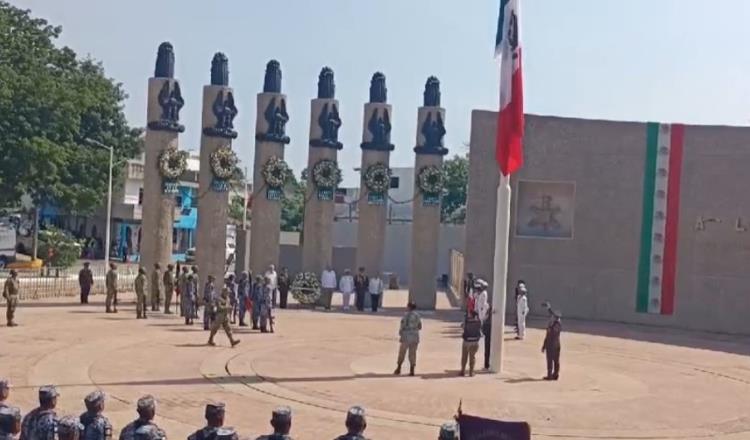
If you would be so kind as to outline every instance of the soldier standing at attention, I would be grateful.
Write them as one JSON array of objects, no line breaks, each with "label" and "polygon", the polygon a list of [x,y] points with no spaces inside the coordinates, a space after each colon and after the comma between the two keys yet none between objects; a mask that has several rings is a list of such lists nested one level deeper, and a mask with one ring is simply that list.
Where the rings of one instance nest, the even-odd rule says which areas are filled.
[{"label": "soldier standing at attention", "polygon": [[215,346],[214,338],[220,327],[221,329],[222,327],[228,338],[229,338],[232,348],[241,342],[233,338],[229,323],[229,319],[228,315],[230,311],[229,294],[229,290],[225,287],[222,291],[221,295],[215,300],[213,305],[214,311],[214,319],[211,326],[210,335],[208,342],[208,345]]},{"label": "soldier standing at attention", "polygon": [[114,263],[110,263],[110,268],[106,275],[106,313],[117,313],[117,284],[118,278],[117,271],[117,267]]},{"label": "soldier standing at attention", "polygon": [[183,303],[182,305],[182,298],[186,291],[188,287],[189,281],[189,269],[183,265],[181,274],[178,269],[178,283],[179,297],[178,297],[180,305],[180,315],[185,317],[184,310],[185,308]]},{"label": "soldier standing at attention", "polygon": [[4,379],[0,378],[0,408],[9,406],[8,404],[8,400],[10,392],[10,383],[8,379]]},{"label": "soldier standing at attention", "polygon": [[138,274],[134,281],[134,285],[136,296],[136,305],[137,319],[147,319],[146,313],[147,309],[146,298],[146,271],[142,266],[138,270]]},{"label": "soldier standing at attention", "polygon": [[210,330],[210,326],[212,311],[213,303],[215,295],[215,287],[214,285],[215,279],[213,275],[208,275],[206,284],[203,289],[202,297],[202,301],[204,305],[203,322],[203,326],[206,331]]},{"label": "soldier standing at attention", "polygon": [[[199,295],[200,290],[201,286],[198,271],[198,267],[194,265],[191,269],[192,269],[193,283],[193,291],[196,296]],[[193,303],[193,313],[192,317],[198,319],[198,307],[205,305],[201,303],[201,298],[197,298],[199,299]]]},{"label": "soldier standing at attention", "polygon": [[188,273],[188,269],[184,267],[184,272],[185,278],[184,287],[181,287],[181,304],[182,316],[184,316],[186,326],[187,325],[193,325],[193,311],[195,307],[194,305],[196,298],[194,290],[193,275]]},{"label": "soldier standing at attention", "polygon": [[549,307],[548,312],[550,316],[550,320],[547,327],[542,349],[546,356],[547,370],[547,376],[543,378],[546,380],[558,380],[560,367],[560,357],[561,345],[560,340],[561,328],[560,313]]},{"label": "soldier standing at attention", "polygon": [[5,282],[3,292],[3,297],[6,301],[6,314],[7,326],[10,327],[17,326],[14,320],[15,313],[18,302],[19,292],[19,282],[17,276],[17,272],[12,268],[9,273],[9,277]]},{"label": "soldier standing at attention", "polygon": [[474,371],[479,341],[481,338],[481,322],[476,311],[472,311],[470,315],[466,319],[463,324],[463,341],[462,346],[461,367],[460,376],[464,376],[467,360],[469,363],[469,375],[474,377]]},{"label": "soldier standing at attention", "polygon": [[51,385],[41,386],[38,392],[40,406],[31,411],[23,418],[21,431],[19,440],[55,440],[55,427],[57,423],[57,419],[55,409],[57,402],[57,398],[59,394],[54,386]]},{"label": "soldier standing at attention", "polygon": [[77,440],[81,439],[81,434],[83,430],[83,426],[79,422],[77,418],[72,416],[65,416],[56,422],[56,426],[52,429],[57,433],[48,439],[53,440]]},{"label": "soldier standing at attention", "polygon": [[363,434],[367,426],[364,407],[354,406],[348,410],[345,424],[347,429],[347,433],[336,438],[335,440],[367,440]]},{"label": "soldier standing at attention", "polygon": [[82,440],[108,440],[112,439],[112,426],[108,419],[103,414],[104,408],[105,396],[102,391],[97,390],[87,395],[84,400],[87,411],[82,414],[79,419],[83,429]]},{"label": "soldier standing at attention", "polygon": [[7,406],[0,406],[0,440],[15,440],[16,436],[21,430],[21,414],[19,408]]},{"label": "soldier standing at attention", "polygon": [[287,308],[288,299],[288,295],[290,287],[290,279],[287,267],[283,267],[278,275],[277,279],[277,283],[279,292],[279,304],[280,308],[285,309]]},{"label": "soldier standing at attention", "polygon": [[154,264],[154,269],[152,273],[151,281],[150,285],[151,301],[151,311],[160,311],[161,293],[161,288],[162,278],[161,267],[158,262]]},{"label": "soldier standing at attention", "polygon": [[171,264],[168,264],[167,269],[163,275],[163,281],[165,298],[164,305],[164,314],[171,314],[171,306],[175,285],[175,280],[173,271],[175,267]]},{"label": "soldier standing at attention", "polygon": [[153,422],[156,414],[156,407],[154,397],[150,395],[146,395],[138,400],[137,405],[137,410],[139,418],[125,426],[121,432],[119,439],[122,440],[135,440],[136,436],[136,432],[139,428],[150,427],[146,429],[153,429],[155,433],[160,435],[162,438],[166,438],[166,434]]},{"label": "soldier standing at attention", "polygon": [[289,434],[291,430],[292,418],[291,408],[286,406],[276,408],[273,412],[270,423],[274,430],[273,434],[259,436],[256,440],[292,440],[292,438]]},{"label": "soldier standing at attention", "polygon": [[83,268],[81,270],[78,277],[80,289],[80,304],[88,304],[88,297],[94,282],[92,273],[89,262],[84,262]]},{"label": "soldier standing at attention", "polygon": [[207,424],[206,426],[190,435],[186,440],[215,440],[218,429],[222,427],[224,423],[225,413],[225,403],[211,403],[206,405],[204,414]]},{"label": "soldier standing at attention", "polygon": [[402,366],[407,350],[409,354],[410,372],[410,376],[414,376],[415,370],[418,344],[420,340],[419,335],[422,325],[420,316],[416,311],[416,304],[410,301],[407,305],[407,312],[401,319],[399,332],[400,340],[400,344],[397,361],[397,366],[394,372],[395,375],[400,375]]}]

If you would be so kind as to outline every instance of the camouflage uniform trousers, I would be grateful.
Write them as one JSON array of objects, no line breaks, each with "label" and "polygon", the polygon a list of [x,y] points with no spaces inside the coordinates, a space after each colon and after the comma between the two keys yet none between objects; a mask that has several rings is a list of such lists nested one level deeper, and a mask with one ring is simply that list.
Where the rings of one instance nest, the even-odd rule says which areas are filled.
[{"label": "camouflage uniform trousers", "polygon": [[117,310],[117,292],[113,289],[109,289],[108,287],[106,294],[106,298],[105,302],[107,311],[108,310]]},{"label": "camouflage uniform trousers", "polygon": [[210,333],[210,339],[212,342],[214,337],[220,328],[223,329],[230,341],[234,341],[231,329],[228,318],[225,314],[216,314],[211,324]]},{"label": "camouflage uniform trousers", "polygon": [[18,295],[9,295],[6,301],[6,318],[8,326],[14,322],[15,311],[18,303]]}]

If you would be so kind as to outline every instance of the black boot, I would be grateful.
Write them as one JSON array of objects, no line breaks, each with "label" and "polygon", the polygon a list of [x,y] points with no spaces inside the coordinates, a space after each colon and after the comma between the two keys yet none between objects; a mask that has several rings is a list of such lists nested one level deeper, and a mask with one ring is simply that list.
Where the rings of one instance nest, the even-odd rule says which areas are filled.
[{"label": "black boot", "polygon": [[401,364],[398,364],[396,368],[393,373],[395,375],[400,375],[401,373]]},{"label": "black boot", "polygon": [[411,365],[410,368],[410,374],[408,375],[412,376],[415,376],[415,365]]}]

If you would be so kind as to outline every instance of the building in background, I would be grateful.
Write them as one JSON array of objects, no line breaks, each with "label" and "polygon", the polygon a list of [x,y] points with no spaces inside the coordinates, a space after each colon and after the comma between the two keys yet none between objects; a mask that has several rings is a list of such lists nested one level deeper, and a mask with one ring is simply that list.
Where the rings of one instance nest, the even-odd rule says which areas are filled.
[{"label": "building in background", "polygon": [[[412,219],[412,202],[414,191],[414,171],[413,167],[392,167],[391,188],[388,193],[387,208],[387,218],[389,223],[411,223]],[[339,188],[336,194],[335,221],[343,221],[348,222],[357,221],[359,217],[357,206],[360,194],[360,188]],[[360,172],[360,168],[355,168],[356,173]]]}]

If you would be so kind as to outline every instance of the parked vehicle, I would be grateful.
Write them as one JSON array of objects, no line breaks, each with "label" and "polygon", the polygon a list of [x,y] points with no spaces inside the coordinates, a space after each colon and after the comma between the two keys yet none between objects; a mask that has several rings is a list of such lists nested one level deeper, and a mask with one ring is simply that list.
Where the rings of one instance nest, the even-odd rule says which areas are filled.
[{"label": "parked vehicle", "polygon": [[11,225],[0,225],[0,268],[4,268],[10,263],[14,262],[16,258],[16,231]]}]

